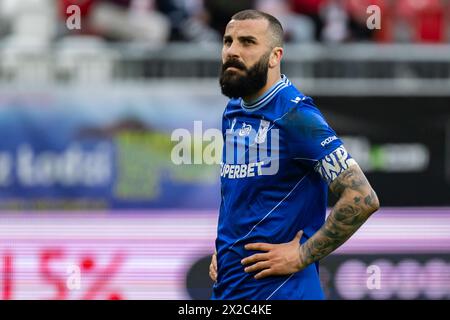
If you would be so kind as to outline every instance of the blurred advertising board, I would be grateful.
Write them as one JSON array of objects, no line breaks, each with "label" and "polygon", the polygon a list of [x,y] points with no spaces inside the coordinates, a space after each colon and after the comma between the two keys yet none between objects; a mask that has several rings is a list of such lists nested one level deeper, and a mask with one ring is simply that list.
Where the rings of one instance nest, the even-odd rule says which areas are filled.
[{"label": "blurred advertising board", "polygon": [[[12,90],[0,89],[0,177],[0,210],[49,210],[158,209],[176,208],[181,209],[217,209],[220,201],[219,165],[211,165],[195,158],[192,152],[199,146],[203,152],[210,142],[207,137],[208,129],[220,130],[222,113],[227,99],[221,95],[217,82],[202,82],[185,80],[98,87],[52,87],[35,91],[16,88]],[[349,151],[364,169],[381,200],[383,206],[450,206],[450,136],[448,97],[428,99],[417,97],[360,97],[341,97],[319,97],[315,100],[328,121],[343,139]],[[172,152],[182,136],[173,136],[177,129],[188,134],[189,156],[191,163],[179,165],[172,160]]]},{"label": "blurred advertising board", "polygon": [[340,97],[320,97],[315,100],[331,125],[343,139],[347,149],[358,162],[365,172],[384,206],[450,206],[450,97]]},{"label": "blurred advertising board", "polygon": [[[216,208],[219,204],[219,167],[202,163],[187,165],[176,165],[171,159],[171,152],[177,141],[172,141],[172,133],[177,129],[182,128],[193,134],[191,144],[203,144],[203,128],[219,128],[224,104],[215,92],[185,91],[174,97],[172,88],[166,87],[162,90],[121,86],[121,89],[87,90],[66,89],[31,92],[0,92],[0,160],[0,210],[53,209],[71,210],[84,209],[159,208]],[[202,120],[198,129],[194,133],[194,121]]]},{"label": "blurred advertising board", "polygon": [[[119,211],[112,215],[107,212],[76,212],[4,213],[0,221],[0,299],[209,299],[212,283],[208,276],[208,268],[216,234],[217,211],[153,211]],[[352,238],[334,253],[321,262],[320,272],[324,290],[328,299],[450,299],[450,208],[384,208],[372,216]]]}]

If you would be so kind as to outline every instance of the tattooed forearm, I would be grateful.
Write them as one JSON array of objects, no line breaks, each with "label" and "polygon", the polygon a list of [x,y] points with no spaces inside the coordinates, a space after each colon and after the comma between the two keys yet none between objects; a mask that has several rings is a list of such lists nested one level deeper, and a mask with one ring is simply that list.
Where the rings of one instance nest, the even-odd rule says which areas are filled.
[{"label": "tattooed forearm", "polygon": [[300,252],[304,266],[321,259],[332,252],[350,238],[370,216],[374,212],[379,208],[379,204],[377,196],[364,175],[359,166],[355,165],[349,168],[340,175],[330,186],[331,191],[339,197],[339,200],[334,207],[325,223],[319,231],[315,234],[300,248]]},{"label": "tattooed forearm", "polygon": [[369,184],[364,174],[361,170],[358,165],[355,165],[350,167],[346,170],[335,180],[331,183],[330,188],[333,193],[339,197],[340,197],[345,190],[352,190],[361,193],[366,189],[370,188],[371,189]]}]

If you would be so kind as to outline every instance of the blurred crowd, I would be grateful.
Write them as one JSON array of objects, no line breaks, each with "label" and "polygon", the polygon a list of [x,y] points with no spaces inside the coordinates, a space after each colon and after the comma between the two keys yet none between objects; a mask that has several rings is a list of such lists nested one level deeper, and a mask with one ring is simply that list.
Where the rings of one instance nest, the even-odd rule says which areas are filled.
[{"label": "blurred crowd", "polygon": [[[90,36],[114,42],[135,41],[158,45],[176,41],[203,43],[220,42],[226,25],[232,15],[236,12],[244,9],[253,8],[268,12],[280,19],[286,31],[286,41],[291,43],[312,42],[348,42],[355,41],[437,43],[450,42],[450,0],[0,0],[0,38],[47,43],[66,36]],[[370,15],[366,9],[371,5],[377,5],[381,10],[381,30],[370,30],[367,26],[367,20]],[[70,30],[66,24],[68,19],[73,19],[72,5],[76,5],[80,12],[81,29]]]}]

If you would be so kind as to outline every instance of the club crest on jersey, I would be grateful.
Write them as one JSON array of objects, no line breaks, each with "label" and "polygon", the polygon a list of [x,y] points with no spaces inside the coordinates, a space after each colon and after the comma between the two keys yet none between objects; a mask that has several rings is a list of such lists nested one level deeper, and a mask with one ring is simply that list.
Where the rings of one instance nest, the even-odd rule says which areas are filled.
[{"label": "club crest on jersey", "polygon": [[239,132],[239,136],[244,137],[242,136],[247,136],[251,133],[252,127],[250,124],[247,124],[244,122],[242,127]]},{"label": "club crest on jersey", "polygon": [[259,128],[257,134],[255,138],[255,142],[258,144],[261,144],[265,142],[267,137],[268,132],[270,127],[270,122],[265,120],[261,120]]}]

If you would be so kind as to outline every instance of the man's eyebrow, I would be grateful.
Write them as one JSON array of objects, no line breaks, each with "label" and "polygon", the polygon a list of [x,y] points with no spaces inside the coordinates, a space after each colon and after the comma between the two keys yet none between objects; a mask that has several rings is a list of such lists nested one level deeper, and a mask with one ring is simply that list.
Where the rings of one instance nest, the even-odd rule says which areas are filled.
[{"label": "man's eyebrow", "polygon": [[256,43],[257,39],[257,38],[253,36],[249,35],[250,36],[241,36],[237,38],[241,41],[246,40],[248,40],[255,41]]},{"label": "man's eyebrow", "polygon": [[[240,41],[250,40],[256,42],[257,40],[257,38],[253,36],[239,36],[238,39]],[[228,35],[225,35],[223,38],[223,40],[232,40],[232,36]]]}]

